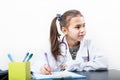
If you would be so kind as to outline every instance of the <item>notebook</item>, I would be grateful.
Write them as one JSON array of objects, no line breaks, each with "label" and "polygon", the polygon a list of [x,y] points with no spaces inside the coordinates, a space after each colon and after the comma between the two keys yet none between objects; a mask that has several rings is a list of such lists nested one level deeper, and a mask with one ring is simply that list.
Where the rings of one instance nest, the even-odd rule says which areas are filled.
[{"label": "notebook", "polygon": [[63,78],[75,78],[76,79],[77,78],[82,79],[87,77],[83,75],[82,75],[72,72],[64,71],[60,71],[62,72],[52,72],[52,75],[46,75],[38,74],[34,74],[35,79],[38,80],[49,80]]}]

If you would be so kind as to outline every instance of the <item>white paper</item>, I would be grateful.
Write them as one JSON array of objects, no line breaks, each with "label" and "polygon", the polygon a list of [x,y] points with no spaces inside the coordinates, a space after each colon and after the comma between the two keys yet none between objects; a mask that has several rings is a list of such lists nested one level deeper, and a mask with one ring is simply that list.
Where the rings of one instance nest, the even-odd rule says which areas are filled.
[{"label": "white paper", "polygon": [[62,71],[60,72],[52,72],[52,75],[46,75],[38,74],[34,74],[34,76],[36,79],[40,79],[51,78],[71,78],[69,77],[74,78],[85,78],[85,76],[71,72],[66,71]]}]

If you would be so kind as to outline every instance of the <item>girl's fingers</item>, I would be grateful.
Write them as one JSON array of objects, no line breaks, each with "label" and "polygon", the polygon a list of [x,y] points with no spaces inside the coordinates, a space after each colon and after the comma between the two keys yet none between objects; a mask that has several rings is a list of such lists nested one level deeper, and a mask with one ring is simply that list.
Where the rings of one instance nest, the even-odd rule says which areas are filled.
[{"label": "girl's fingers", "polygon": [[66,69],[67,65],[63,64],[62,64],[60,66],[62,69]]},{"label": "girl's fingers", "polygon": [[46,65],[44,65],[41,69],[42,74],[46,74],[46,75],[51,73],[52,71],[52,69]]}]

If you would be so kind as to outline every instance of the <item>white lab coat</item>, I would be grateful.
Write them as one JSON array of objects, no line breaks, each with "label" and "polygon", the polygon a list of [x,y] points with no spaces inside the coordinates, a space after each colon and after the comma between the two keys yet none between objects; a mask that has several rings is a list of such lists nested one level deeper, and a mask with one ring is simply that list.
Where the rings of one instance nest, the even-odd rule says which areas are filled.
[{"label": "white lab coat", "polygon": [[[64,37],[64,41],[67,45],[67,53],[65,52],[65,48],[61,51],[63,52],[61,56],[58,56],[58,61],[55,60],[52,55],[50,49],[50,47],[48,48],[49,50],[47,50],[48,56],[50,67],[51,67],[55,70],[53,71],[60,71],[59,66],[60,64],[64,62],[67,65],[66,70],[72,71],[76,70],[77,71],[81,71],[85,70],[86,71],[100,69],[107,69],[108,67],[108,63],[106,57],[105,57],[103,52],[100,51],[97,47],[93,45],[92,41],[90,40],[83,39],[80,43],[80,47],[77,53],[76,59],[74,60],[72,60],[72,57],[69,51],[68,45],[66,40]],[[41,73],[40,70],[41,66],[45,65],[46,63],[47,65],[46,59],[44,53],[45,52],[41,53],[38,59],[34,65],[33,64],[32,71],[36,73]],[[62,45],[61,44],[60,48],[63,49]],[[89,62],[88,59],[88,52],[89,54]]]}]

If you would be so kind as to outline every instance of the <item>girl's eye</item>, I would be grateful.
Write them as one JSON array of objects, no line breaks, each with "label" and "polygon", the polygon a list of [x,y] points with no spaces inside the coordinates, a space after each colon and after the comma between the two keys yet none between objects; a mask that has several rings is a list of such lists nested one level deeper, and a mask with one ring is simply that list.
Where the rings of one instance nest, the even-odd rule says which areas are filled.
[{"label": "girl's eye", "polygon": [[80,25],[77,25],[75,28],[79,29],[83,26]]},{"label": "girl's eye", "polygon": [[74,27],[78,29],[81,27],[79,26]]},{"label": "girl's eye", "polygon": [[74,28],[80,29],[78,28],[85,27],[85,24],[81,25],[78,25]]}]

